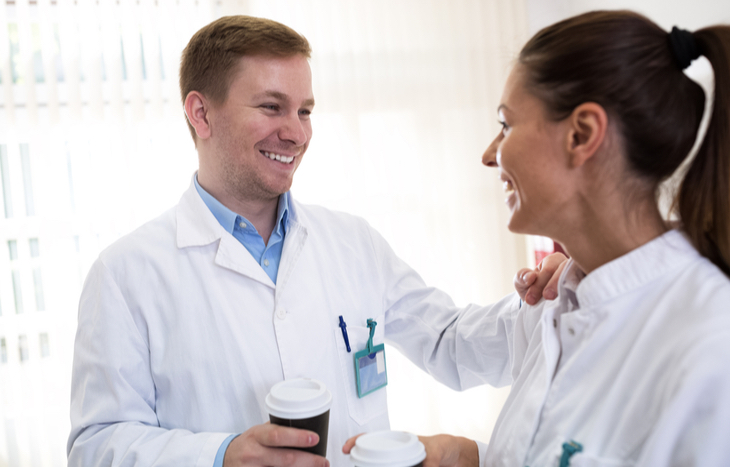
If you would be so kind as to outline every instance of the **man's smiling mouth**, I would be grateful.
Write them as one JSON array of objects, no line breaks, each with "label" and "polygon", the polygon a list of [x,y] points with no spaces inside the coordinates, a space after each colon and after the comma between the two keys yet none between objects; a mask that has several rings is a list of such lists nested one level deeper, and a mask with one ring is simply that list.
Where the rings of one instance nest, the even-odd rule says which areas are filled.
[{"label": "man's smiling mouth", "polygon": [[264,156],[270,158],[268,159],[279,161],[286,164],[290,164],[294,159],[294,156],[287,156],[265,151],[260,151]]}]

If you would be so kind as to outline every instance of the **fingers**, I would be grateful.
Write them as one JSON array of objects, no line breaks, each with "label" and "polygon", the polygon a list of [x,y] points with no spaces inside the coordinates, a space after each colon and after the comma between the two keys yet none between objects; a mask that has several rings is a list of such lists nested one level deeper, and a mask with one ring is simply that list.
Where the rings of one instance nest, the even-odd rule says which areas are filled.
[{"label": "fingers", "polygon": [[529,268],[525,268],[518,271],[513,280],[514,285],[515,289],[520,297],[523,301],[526,299],[526,295],[530,286],[534,283],[538,276],[536,272]]},{"label": "fingers", "polygon": [[343,446],[342,451],[345,454],[350,454],[351,449],[355,446],[356,440],[365,433],[362,433],[350,438],[349,438]]},{"label": "fingers", "polygon": [[315,446],[319,441],[318,435],[314,432],[269,424],[255,426],[233,439],[226,451],[224,458],[224,467],[261,466],[284,467],[329,467],[329,462],[324,457],[291,448],[305,448]]},{"label": "fingers", "polygon": [[310,453],[292,449],[284,448],[271,448],[265,447],[262,452],[261,460],[253,465],[280,467],[329,467],[329,462],[323,457]]},{"label": "fingers", "polygon": [[543,291],[543,297],[549,300],[553,300],[557,297],[558,283],[560,277],[567,263],[567,259],[566,261],[561,262],[548,282]]},{"label": "fingers", "polygon": [[525,299],[526,303],[530,305],[534,305],[543,297],[548,300],[554,300],[557,296],[557,284],[565,262],[567,261],[567,257],[560,253],[554,253],[545,257],[537,269],[536,273],[537,277],[533,284],[528,288]]},{"label": "fingers", "polygon": [[254,436],[257,442],[263,446],[274,447],[300,447],[304,448],[314,446],[319,442],[319,436],[314,432],[294,428],[286,427],[270,424],[260,425],[261,429],[255,431]]}]

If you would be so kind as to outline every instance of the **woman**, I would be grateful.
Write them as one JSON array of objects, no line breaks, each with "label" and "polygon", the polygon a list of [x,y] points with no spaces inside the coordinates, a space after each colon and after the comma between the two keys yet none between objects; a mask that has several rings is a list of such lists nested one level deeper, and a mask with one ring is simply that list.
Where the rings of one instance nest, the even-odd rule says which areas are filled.
[{"label": "woman", "polygon": [[[467,465],[479,462],[488,466],[601,466],[730,465],[730,150],[730,26],[709,27],[693,33],[676,29],[669,34],[644,17],[628,11],[603,11],[573,17],[540,31],[525,45],[508,80],[498,112],[503,129],[483,155],[483,164],[498,168],[507,196],[510,231],[551,237],[561,243],[572,257],[560,278],[557,302],[522,307],[513,322],[507,370],[511,372],[512,387],[485,454],[467,439],[442,436],[424,439],[429,454],[426,465]],[[703,90],[681,71],[701,54],[713,65],[716,85],[715,99],[706,135],[682,179],[675,202],[679,229],[672,229],[663,218],[656,202],[659,185],[681,167],[696,140],[705,102]]]}]

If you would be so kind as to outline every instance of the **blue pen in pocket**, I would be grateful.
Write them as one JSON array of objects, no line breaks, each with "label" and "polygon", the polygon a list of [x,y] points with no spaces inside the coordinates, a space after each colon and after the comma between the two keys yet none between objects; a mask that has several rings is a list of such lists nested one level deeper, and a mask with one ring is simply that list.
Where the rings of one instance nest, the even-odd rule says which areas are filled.
[{"label": "blue pen in pocket", "polygon": [[340,315],[339,318],[339,326],[341,329],[343,337],[346,347],[348,353],[351,352],[350,343],[349,345],[349,340],[346,328],[346,324],[344,320],[342,315]]}]

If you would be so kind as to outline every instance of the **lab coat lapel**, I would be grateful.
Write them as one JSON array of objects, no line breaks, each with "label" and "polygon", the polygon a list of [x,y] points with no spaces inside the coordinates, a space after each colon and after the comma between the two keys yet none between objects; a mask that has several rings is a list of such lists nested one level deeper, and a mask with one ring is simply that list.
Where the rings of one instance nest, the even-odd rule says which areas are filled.
[{"label": "lab coat lapel", "polygon": [[240,242],[227,232],[225,232],[220,241],[215,259],[215,263],[223,267],[248,277],[272,288],[276,287],[271,279],[254,259],[250,253]]},{"label": "lab coat lapel", "polygon": [[290,204],[290,217],[286,234],[277,278],[276,293],[276,300],[278,301],[282,294],[305,245],[308,235],[307,228],[303,224],[293,200]]},{"label": "lab coat lapel", "polygon": [[183,248],[207,245],[218,240],[219,244],[214,260],[217,265],[238,273],[274,289],[274,283],[254,259],[245,247],[221,226],[200,197],[192,182],[190,186],[183,195],[176,209],[177,229],[177,248]]}]

